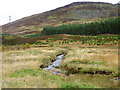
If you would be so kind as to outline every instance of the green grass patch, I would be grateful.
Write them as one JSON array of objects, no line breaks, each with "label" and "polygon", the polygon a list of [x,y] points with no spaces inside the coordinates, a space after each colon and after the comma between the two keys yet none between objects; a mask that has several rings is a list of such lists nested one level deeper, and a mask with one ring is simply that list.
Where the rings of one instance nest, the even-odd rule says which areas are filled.
[{"label": "green grass patch", "polygon": [[32,76],[36,76],[40,75],[38,74],[42,72],[39,72],[42,70],[40,69],[24,69],[26,70],[17,71],[13,73],[10,74],[10,76],[11,78],[16,77],[24,77],[29,75]]},{"label": "green grass patch", "polygon": [[88,84],[84,84],[80,83],[82,84],[78,83],[66,82],[64,82],[62,83],[60,88],[93,88],[96,87]]}]

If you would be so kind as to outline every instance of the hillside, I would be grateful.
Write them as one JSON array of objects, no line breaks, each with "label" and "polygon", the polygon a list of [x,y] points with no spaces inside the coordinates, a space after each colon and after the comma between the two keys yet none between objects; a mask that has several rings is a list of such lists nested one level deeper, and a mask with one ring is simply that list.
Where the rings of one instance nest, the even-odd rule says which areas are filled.
[{"label": "hillside", "polygon": [[3,34],[12,34],[19,35],[36,34],[40,34],[42,29],[45,27],[56,26],[62,25],[62,24],[79,23],[87,23],[102,19],[102,20],[106,18],[118,16],[118,5],[116,4],[114,5],[110,3],[96,2],[75,2],[70,4],[53,10],[38,14],[27,17],[25,17],[19,20],[12,22],[9,24],[3,25]]},{"label": "hillside", "polygon": [[42,34],[47,35],[61,34],[65,34],[80,35],[92,35],[107,34],[120,34],[119,28],[120,24],[120,18],[118,15],[118,17],[102,21],[88,23],[76,24],[70,24],[64,25],[53,27],[48,27],[43,29]]}]

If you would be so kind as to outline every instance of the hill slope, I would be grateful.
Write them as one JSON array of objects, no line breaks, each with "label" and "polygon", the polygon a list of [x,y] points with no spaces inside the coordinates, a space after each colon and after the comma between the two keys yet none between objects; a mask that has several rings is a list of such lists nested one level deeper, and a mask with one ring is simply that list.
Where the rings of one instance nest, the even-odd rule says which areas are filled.
[{"label": "hill slope", "polygon": [[95,21],[99,19],[103,19],[105,18],[118,16],[118,4],[114,5],[110,3],[96,2],[75,2],[73,3],[72,3],[63,7],[58,8],[53,10],[38,14],[27,17],[25,17],[19,20],[15,21],[10,24],[3,25],[3,33],[6,34],[25,35],[28,34],[40,34],[43,27],[56,26],[63,24],[76,23],[90,22]]}]

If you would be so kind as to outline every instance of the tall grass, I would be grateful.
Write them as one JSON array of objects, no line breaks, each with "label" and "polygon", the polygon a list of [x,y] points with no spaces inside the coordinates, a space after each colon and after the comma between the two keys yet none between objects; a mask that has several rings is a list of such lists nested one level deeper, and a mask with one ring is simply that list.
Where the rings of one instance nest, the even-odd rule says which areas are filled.
[{"label": "tall grass", "polygon": [[[58,43],[62,41],[63,40],[59,40],[54,41],[49,39],[48,45],[52,42],[55,46],[43,47],[29,47],[29,44],[25,44],[26,49],[21,45],[20,44],[21,49],[17,49],[16,50],[16,46],[9,46],[10,48],[12,47],[13,48],[14,47],[15,49],[5,49],[3,53],[2,51],[3,59],[3,80],[4,80],[3,84],[3,88],[54,88],[97,88],[95,87],[108,88],[119,87],[118,85],[118,81],[113,79],[119,76],[118,69],[118,53],[117,49],[103,48],[87,48],[80,46],[83,44],[79,44],[77,43],[79,39],[80,38],[87,38],[87,40],[94,38],[99,38],[96,36],[89,36],[89,38],[86,36],[69,36],[69,38],[64,38],[63,41],[67,39],[69,43],[65,42],[64,43],[63,45],[56,45],[53,43]],[[43,68],[48,66],[49,65],[55,60],[57,55],[59,55],[60,54],[65,54],[61,63],[57,68],[58,69],[62,70],[62,73],[56,74],[58,75],[54,75],[51,73],[43,70],[40,68],[41,64]],[[104,74],[91,74],[87,72],[95,72],[97,71],[108,71],[113,72],[108,75]],[[106,39],[118,40],[117,37],[103,37]],[[71,42],[71,38],[72,39],[74,40]],[[71,43],[76,43],[77,44],[71,44]],[[44,40],[45,42],[48,40]],[[76,41],[74,41],[75,38]]]},{"label": "tall grass", "polygon": [[28,43],[24,43],[26,44],[16,45],[2,45],[2,51],[17,50],[26,49],[31,47],[32,46]]}]

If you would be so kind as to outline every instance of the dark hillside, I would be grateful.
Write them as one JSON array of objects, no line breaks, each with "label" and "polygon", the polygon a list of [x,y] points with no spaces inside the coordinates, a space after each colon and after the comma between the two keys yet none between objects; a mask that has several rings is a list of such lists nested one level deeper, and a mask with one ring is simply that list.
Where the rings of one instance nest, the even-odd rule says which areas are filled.
[{"label": "dark hillside", "polygon": [[43,28],[46,27],[56,26],[64,24],[75,23],[82,23],[86,22],[87,23],[102,19],[108,18],[110,17],[114,17],[118,16],[118,4],[114,5],[110,3],[96,2],[75,2],[70,4],[53,10],[38,14],[33,15],[28,17],[25,17],[19,20],[13,22],[9,24],[3,25],[3,33],[6,34],[24,35],[27,34],[40,34]]}]

